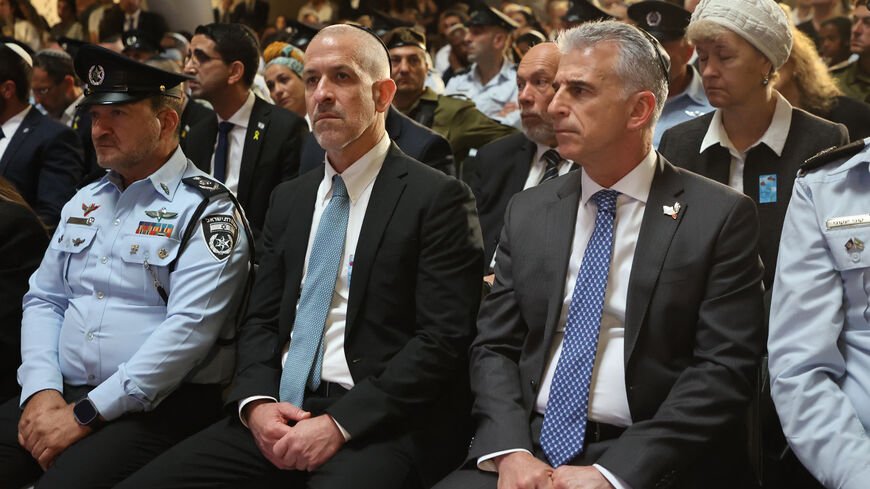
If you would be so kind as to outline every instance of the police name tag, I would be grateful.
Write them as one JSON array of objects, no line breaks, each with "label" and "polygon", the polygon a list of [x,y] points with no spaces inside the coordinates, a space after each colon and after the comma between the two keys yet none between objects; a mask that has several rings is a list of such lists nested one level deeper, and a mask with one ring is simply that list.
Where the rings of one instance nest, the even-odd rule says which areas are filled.
[{"label": "police name tag", "polygon": [[218,260],[223,260],[229,257],[237,241],[238,233],[238,227],[233,217],[229,215],[209,215],[202,219],[202,228],[207,247],[210,253]]},{"label": "police name tag", "polygon": [[870,225],[870,214],[863,214],[859,215],[836,217],[826,220],[826,229],[829,230],[838,228]]}]

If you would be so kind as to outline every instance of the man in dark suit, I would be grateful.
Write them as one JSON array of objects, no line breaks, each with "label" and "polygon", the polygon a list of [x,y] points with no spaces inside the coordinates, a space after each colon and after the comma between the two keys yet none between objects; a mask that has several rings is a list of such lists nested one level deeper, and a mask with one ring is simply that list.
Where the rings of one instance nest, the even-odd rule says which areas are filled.
[{"label": "man in dark suit", "polygon": [[758,225],[752,201],[727,187],[674,167],[652,149],[652,135],[667,94],[666,58],[658,59],[656,46],[634,27],[610,20],[571,28],[560,37],[561,61],[555,81],[556,93],[549,107],[561,152],[583,168],[516,195],[508,206],[497,259],[495,285],[482,306],[470,360],[476,434],[469,451],[468,466],[454,473],[436,488],[697,488],[752,487],[741,436],[741,417],[749,401],[756,357],[763,344],[761,270],[757,253]]},{"label": "man in dark suit", "polygon": [[99,26],[99,40],[105,40],[113,36],[120,36],[127,30],[138,29],[152,42],[157,43],[161,40],[168,29],[165,19],[160,14],[146,11],[141,9],[141,0],[120,0],[119,3],[106,10]]},{"label": "man in dark suit", "polygon": [[565,173],[574,168],[573,164],[560,156],[556,149],[557,143],[551,117],[547,112],[547,108],[555,93],[552,84],[559,65],[559,51],[554,43],[544,43],[529,50],[517,68],[518,93],[523,133],[506,137],[483,146],[474,157],[466,162],[465,173],[469,174],[468,180],[476,199],[483,237],[486,263],[491,264],[494,256],[508,203],[514,194]]},{"label": "man in dark suit", "polygon": [[57,225],[62,207],[73,195],[84,174],[84,166],[81,140],[71,129],[43,115],[28,103],[32,77],[32,60],[23,49],[15,45],[0,45],[0,175],[11,181],[47,227],[53,228]]},{"label": "man in dark suit", "polygon": [[276,185],[297,176],[299,169],[299,151],[307,131],[305,120],[292,112],[259,99],[250,91],[259,62],[258,43],[252,32],[240,24],[210,24],[196,28],[184,69],[184,73],[197,77],[189,83],[192,97],[210,101],[218,117],[206,118],[191,126],[181,143],[185,154],[200,168],[222,182],[237,195],[258,238],[263,227],[269,196]]},{"label": "man in dark suit", "polygon": [[387,137],[383,119],[395,91],[385,50],[372,34],[354,26],[336,25],[322,29],[307,48],[305,69],[307,106],[317,140],[326,150],[329,164],[275,188],[264,232],[264,254],[239,339],[236,381],[228,395],[229,417],[180,444],[117,487],[235,487],[267,478],[280,487],[390,489],[428,487],[460,462],[467,440],[466,357],[478,304],[482,251],[472,194],[465,185],[406,156]]},{"label": "man in dark suit", "polygon": [[[386,130],[388,135],[404,153],[413,158],[449,175],[455,175],[455,168],[451,148],[447,140],[442,136],[412,120],[391,106],[386,114]],[[300,174],[324,165],[325,152],[312,133],[306,139],[302,149],[300,169]]]}]

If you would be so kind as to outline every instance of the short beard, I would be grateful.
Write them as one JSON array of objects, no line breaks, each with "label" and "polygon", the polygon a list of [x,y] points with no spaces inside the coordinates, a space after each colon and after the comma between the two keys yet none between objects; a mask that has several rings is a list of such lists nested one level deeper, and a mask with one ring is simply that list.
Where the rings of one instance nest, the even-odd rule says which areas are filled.
[{"label": "short beard", "polygon": [[531,124],[531,128],[523,122],[523,130],[527,138],[538,144],[553,147],[556,140],[555,133],[552,125],[546,121],[542,120],[539,124]]}]

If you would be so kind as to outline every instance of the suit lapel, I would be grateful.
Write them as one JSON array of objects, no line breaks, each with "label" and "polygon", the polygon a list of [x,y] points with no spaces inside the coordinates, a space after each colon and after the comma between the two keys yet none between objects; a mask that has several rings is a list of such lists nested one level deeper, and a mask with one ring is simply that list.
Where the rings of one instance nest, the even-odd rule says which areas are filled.
[{"label": "suit lapel", "polygon": [[241,202],[247,202],[247,198],[253,178],[255,168],[257,165],[269,125],[271,110],[271,105],[256,97],[248,124],[241,161],[238,189],[238,197]]},{"label": "suit lapel", "polygon": [[[673,238],[684,216],[689,210],[689,203],[679,198],[683,191],[683,184],[676,170],[666,159],[659,155],[659,164],[654,175],[645,209],[633,259],[626,304],[625,326],[625,365],[627,365],[643,324],[653,292]],[[680,207],[674,218],[664,213],[663,206],[674,206],[675,202],[679,202]]]},{"label": "suit lapel", "polygon": [[522,191],[529,173],[529,169],[536,151],[536,144],[527,138],[524,138],[524,143],[520,148],[516,158],[513,161],[513,167],[505,191],[511,194]]},{"label": "suit lapel", "polygon": [[402,153],[395,144],[391,142],[391,148],[375,181],[362,225],[354,256],[353,278],[349,294],[345,336],[347,336],[359,311],[372,270],[372,263],[387,226],[406,185],[402,178],[407,174],[407,162],[401,157]]},{"label": "suit lapel", "polygon": [[693,171],[726,185],[729,183],[731,158],[728,150],[719,144],[715,144],[708,148],[699,156],[697,169],[692,168]]},{"label": "suit lapel", "polygon": [[214,117],[206,118],[193,125],[187,137],[182,140],[182,148],[185,154],[198,168],[206,173],[211,174],[211,162],[212,156],[215,150],[215,146],[218,130],[218,123],[216,114]]},{"label": "suit lapel", "polygon": [[24,142],[36,128],[41,120],[42,116],[35,107],[31,107],[30,111],[26,115],[16,132],[11,138],[0,162],[0,174],[5,174],[6,170],[9,166],[9,162],[13,160],[16,152],[20,149]]},{"label": "suit lapel", "polygon": [[[553,338],[560,315],[565,292],[565,282],[568,271],[575,225],[580,201],[581,189],[581,172],[573,172],[565,177],[564,182],[555,195],[557,200],[546,208],[546,233],[545,258],[543,262],[549,264],[544,276],[551,277],[551,282],[547,286],[547,309],[543,344],[547,345],[552,344]],[[544,362],[539,373],[543,375]]]}]

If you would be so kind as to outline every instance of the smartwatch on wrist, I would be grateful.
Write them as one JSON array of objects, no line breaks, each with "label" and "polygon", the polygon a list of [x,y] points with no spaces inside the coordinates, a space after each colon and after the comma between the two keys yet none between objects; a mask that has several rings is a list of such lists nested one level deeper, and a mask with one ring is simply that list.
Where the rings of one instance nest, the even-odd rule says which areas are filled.
[{"label": "smartwatch on wrist", "polygon": [[85,397],[76,402],[73,409],[73,413],[76,420],[80,425],[87,426],[95,429],[103,424],[99,417],[99,413],[92,401],[89,398]]}]

